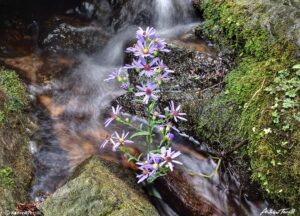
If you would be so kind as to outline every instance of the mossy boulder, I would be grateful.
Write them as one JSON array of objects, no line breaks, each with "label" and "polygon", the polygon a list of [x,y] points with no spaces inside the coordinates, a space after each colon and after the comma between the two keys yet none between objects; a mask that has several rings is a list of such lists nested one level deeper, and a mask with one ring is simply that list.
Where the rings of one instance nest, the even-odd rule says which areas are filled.
[{"label": "mossy boulder", "polygon": [[282,2],[270,1],[253,1],[235,0],[231,1],[217,0],[206,0],[199,6],[206,20],[198,29],[197,34],[202,35],[216,42],[222,47],[230,48],[235,50],[235,65],[225,79],[225,90],[211,99],[184,105],[190,113],[195,113],[191,119],[195,124],[196,134],[212,143],[220,144],[218,148],[222,150],[230,148],[239,140],[249,140],[248,148],[240,149],[235,159],[245,155],[250,159],[249,165],[252,173],[252,179],[260,183],[262,187],[272,198],[286,202],[288,206],[299,207],[300,181],[299,168],[299,136],[300,124],[298,116],[300,114],[299,70],[291,67],[297,63],[299,55],[300,21],[299,6],[291,1]]},{"label": "mossy boulder", "polygon": [[12,120],[13,119],[9,117],[13,117],[19,116],[20,118],[20,115],[23,110],[27,105],[28,101],[28,99],[25,86],[23,85],[15,71],[5,69],[0,67],[0,124],[2,125],[6,122],[8,125],[10,120]]},{"label": "mossy boulder", "polygon": [[147,199],[140,187],[136,184],[136,180],[131,172],[127,171],[123,171],[121,167],[112,163],[101,160],[96,156],[94,156],[86,161],[77,168],[71,178],[42,204],[41,208],[45,216],[69,216],[93,215],[98,216],[103,215],[138,215],[151,216],[158,215],[157,211]]},{"label": "mossy boulder", "polygon": [[28,104],[27,99],[28,98],[25,87],[14,71],[0,68],[0,117],[0,203],[0,215],[3,215],[6,210],[14,210],[17,202],[25,202],[27,199],[28,190],[31,182],[33,169],[32,158],[28,148],[29,135],[27,130],[30,128],[28,119],[24,113],[24,111]]}]

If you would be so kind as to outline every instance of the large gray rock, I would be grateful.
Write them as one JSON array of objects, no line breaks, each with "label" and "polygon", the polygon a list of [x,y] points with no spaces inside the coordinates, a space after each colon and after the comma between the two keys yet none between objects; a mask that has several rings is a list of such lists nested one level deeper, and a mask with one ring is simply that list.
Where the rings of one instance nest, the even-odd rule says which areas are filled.
[{"label": "large gray rock", "polygon": [[128,171],[122,171],[122,168],[109,162],[102,161],[95,156],[86,161],[76,169],[73,175],[68,182],[53,194],[42,204],[41,208],[45,216],[81,216],[85,215],[94,216],[123,215],[134,216],[153,216],[158,215],[157,211],[147,199],[141,188],[137,186],[136,181],[132,173]]}]

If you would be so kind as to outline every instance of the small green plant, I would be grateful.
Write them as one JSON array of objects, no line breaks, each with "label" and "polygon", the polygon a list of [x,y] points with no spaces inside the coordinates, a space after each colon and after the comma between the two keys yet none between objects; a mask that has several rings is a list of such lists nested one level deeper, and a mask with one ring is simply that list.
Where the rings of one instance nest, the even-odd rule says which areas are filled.
[{"label": "small green plant", "polygon": [[273,122],[276,126],[285,131],[289,130],[290,131],[294,131],[294,125],[300,122],[300,64],[296,64],[298,65],[293,66],[294,71],[287,70],[283,70],[278,72],[278,76],[274,80],[274,84],[265,89],[269,92],[275,95],[275,100],[274,105],[270,108],[272,108],[272,116]]},{"label": "small green plant", "polygon": [[14,184],[13,176],[13,172],[12,168],[8,167],[4,167],[0,169],[0,186],[8,187],[12,187]]}]

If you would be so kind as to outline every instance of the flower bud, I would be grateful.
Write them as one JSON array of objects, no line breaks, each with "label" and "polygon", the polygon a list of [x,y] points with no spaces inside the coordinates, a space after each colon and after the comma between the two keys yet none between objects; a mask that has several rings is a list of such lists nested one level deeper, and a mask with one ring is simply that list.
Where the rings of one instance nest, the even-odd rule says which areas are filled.
[{"label": "flower bud", "polygon": [[159,130],[162,134],[164,132],[165,128],[163,127],[159,127]]},{"label": "flower bud", "polygon": [[140,68],[135,68],[135,70],[138,74],[141,70]]},{"label": "flower bud", "polygon": [[167,126],[166,129],[167,133],[170,129],[170,126]]},{"label": "flower bud", "polygon": [[167,139],[170,140],[170,141],[174,139],[174,134],[173,134],[169,132],[167,135]]},{"label": "flower bud", "polygon": [[155,73],[158,74],[162,72],[162,70],[163,69],[159,68],[157,69],[156,69]]},{"label": "flower bud", "polygon": [[153,169],[157,169],[158,168],[158,164],[155,163],[152,165]]},{"label": "flower bud", "polygon": [[122,77],[118,75],[116,78],[117,78],[117,81],[122,82]]},{"label": "flower bud", "polygon": [[158,51],[154,51],[153,54],[156,58],[158,55]]}]

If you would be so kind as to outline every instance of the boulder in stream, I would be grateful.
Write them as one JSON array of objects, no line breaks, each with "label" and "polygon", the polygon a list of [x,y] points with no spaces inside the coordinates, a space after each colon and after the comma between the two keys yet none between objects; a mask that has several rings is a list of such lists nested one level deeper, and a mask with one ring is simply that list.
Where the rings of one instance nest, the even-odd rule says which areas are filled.
[{"label": "boulder in stream", "polygon": [[136,185],[136,181],[131,172],[122,170],[122,168],[112,163],[101,160],[98,157],[94,156],[77,167],[74,173],[66,183],[53,194],[42,204],[41,208],[45,216],[77,216],[87,215],[91,216],[106,215],[119,215],[152,216],[159,215],[155,209],[145,196],[142,190]]}]

